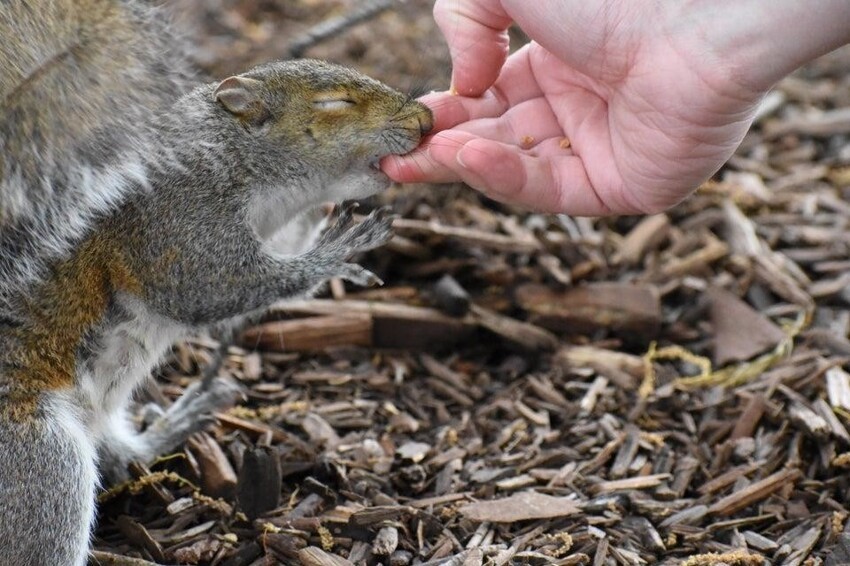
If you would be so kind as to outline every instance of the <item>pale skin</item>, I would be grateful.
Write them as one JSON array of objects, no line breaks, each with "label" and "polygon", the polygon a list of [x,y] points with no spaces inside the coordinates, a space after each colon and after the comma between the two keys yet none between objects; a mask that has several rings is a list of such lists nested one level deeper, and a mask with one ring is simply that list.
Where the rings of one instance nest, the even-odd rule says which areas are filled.
[{"label": "pale skin", "polygon": [[[850,42],[850,1],[820,0],[816,3],[782,0],[437,0],[433,14],[450,48],[453,66],[451,91],[427,95],[421,100],[435,112],[435,132],[412,154],[384,159],[382,169],[399,182],[464,182],[497,200],[541,211],[593,216],[656,213],[677,204],[719,169],[739,145],[762,98],[778,80],[806,62]],[[506,28],[515,21],[533,41],[508,57]]]}]

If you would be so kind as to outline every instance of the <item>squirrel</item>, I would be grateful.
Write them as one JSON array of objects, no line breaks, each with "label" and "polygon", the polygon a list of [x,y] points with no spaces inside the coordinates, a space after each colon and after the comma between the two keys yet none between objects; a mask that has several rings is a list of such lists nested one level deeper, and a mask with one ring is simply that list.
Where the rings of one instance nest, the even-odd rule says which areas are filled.
[{"label": "squirrel", "polygon": [[391,218],[381,209],[355,224],[350,206],[323,232],[322,204],[370,196],[390,185],[377,163],[384,155],[409,153],[433,125],[428,108],[377,81],[346,68],[311,60],[270,63],[214,84],[188,88],[194,79],[163,14],[136,0],[7,0],[0,5],[0,502],[0,565],[85,565],[95,510],[97,484],[124,479],[130,460],[147,462],[177,447],[238,396],[238,387],[224,377],[193,385],[141,433],[131,425],[127,409],[133,390],[145,379],[174,341],[204,328],[232,323],[281,299],[307,294],[336,276],[364,286],[379,281],[374,274],[346,259],[383,243],[391,236]]}]

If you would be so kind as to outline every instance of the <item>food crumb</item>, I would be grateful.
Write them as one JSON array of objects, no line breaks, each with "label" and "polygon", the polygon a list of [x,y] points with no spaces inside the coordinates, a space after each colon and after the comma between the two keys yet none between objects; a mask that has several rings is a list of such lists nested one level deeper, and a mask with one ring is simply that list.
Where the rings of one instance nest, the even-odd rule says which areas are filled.
[{"label": "food crumb", "polygon": [[567,149],[571,147],[571,142],[569,138],[563,137],[559,143],[559,147],[562,149]]},{"label": "food crumb", "polygon": [[521,147],[525,149],[527,149],[533,146],[534,144],[535,138],[531,136],[523,136],[521,140]]}]

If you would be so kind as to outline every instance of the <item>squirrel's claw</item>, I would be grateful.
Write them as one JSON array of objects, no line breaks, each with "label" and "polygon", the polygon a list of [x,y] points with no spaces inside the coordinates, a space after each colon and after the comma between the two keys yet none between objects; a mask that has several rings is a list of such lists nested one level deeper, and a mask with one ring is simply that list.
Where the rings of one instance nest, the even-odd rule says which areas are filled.
[{"label": "squirrel's claw", "polygon": [[356,264],[346,263],[337,276],[350,282],[363,287],[382,286],[383,282],[377,275],[365,268]]}]

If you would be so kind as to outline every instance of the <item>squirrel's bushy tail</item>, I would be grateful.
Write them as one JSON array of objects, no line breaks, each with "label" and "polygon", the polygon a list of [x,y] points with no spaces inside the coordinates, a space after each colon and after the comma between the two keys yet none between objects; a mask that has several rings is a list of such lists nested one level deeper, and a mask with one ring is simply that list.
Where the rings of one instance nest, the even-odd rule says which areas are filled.
[{"label": "squirrel's bushy tail", "polygon": [[35,566],[54,565],[83,566],[86,562],[90,526],[94,517],[94,491],[97,481],[95,449],[72,405],[57,394],[51,394],[42,407],[41,414],[24,426],[5,415],[0,415],[0,498],[4,509],[0,515],[0,531],[4,539],[0,546],[0,564],[7,566]]}]

